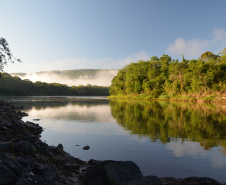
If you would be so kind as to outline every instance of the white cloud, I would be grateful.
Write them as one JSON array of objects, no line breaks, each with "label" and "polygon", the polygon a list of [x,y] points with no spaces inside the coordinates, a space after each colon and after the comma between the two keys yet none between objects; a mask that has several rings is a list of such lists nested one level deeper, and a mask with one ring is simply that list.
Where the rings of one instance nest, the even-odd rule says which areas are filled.
[{"label": "white cloud", "polygon": [[179,55],[183,54],[186,57],[191,57],[193,58],[198,57],[204,52],[210,49],[211,49],[211,47],[218,45],[223,45],[221,46],[222,48],[221,49],[226,46],[226,31],[223,31],[225,30],[218,28],[220,29],[215,29],[213,32],[212,37],[210,40],[206,40],[208,39],[201,40],[197,38],[189,40],[186,41],[185,39],[181,38],[176,39],[174,42],[175,43],[170,44],[166,51],[170,53],[170,54]]},{"label": "white cloud", "polygon": [[213,37],[212,42],[215,43],[213,42],[223,41],[221,40],[226,41],[226,31],[225,31],[222,29],[215,29],[213,32]]},{"label": "white cloud", "polygon": [[211,161],[212,166],[215,168],[221,168],[226,166],[226,162],[225,157],[221,152],[217,151],[217,148],[213,148],[207,151],[203,150],[203,147],[197,142],[192,142],[186,141],[181,144],[181,141],[177,141],[179,142],[174,142],[168,143],[165,145],[167,150],[172,151],[175,157],[179,157],[188,156],[192,158],[205,158]]}]

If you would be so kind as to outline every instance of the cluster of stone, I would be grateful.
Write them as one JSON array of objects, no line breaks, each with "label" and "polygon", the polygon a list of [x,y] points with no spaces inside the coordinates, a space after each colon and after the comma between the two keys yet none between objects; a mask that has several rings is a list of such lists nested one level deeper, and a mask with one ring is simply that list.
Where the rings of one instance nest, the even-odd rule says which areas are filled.
[{"label": "cluster of stone", "polygon": [[84,176],[82,180],[82,185],[222,185],[222,184],[211,178],[203,177],[190,177],[182,179],[183,178],[172,178],[174,177],[159,178],[155,176],[149,175],[151,176],[143,176],[140,169],[134,162],[130,161],[124,161],[126,162],[118,161],[113,161],[109,160],[107,161],[103,161],[97,164],[90,168],[86,174]]},{"label": "cluster of stone", "polygon": [[86,162],[76,158],[65,152],[61,144],[56,147],[48,145],[40,140],[40,135],[43,130],[42,127],[37,124],[30,122],[23,122],[22,117],[28,115],[21,111],[22,107],[16,107],[10,103],[4,101],[0,101],[0,184],[15,185],[13,184],[19,185],[38,184],[42,185],[53,184],[79,184],[84,174],[91,165]]}]

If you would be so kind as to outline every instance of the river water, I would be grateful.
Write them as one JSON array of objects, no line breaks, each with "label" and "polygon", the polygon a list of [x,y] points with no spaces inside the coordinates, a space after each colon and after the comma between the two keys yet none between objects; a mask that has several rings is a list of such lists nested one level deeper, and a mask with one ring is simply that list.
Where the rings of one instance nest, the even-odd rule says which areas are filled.
[{"label": "river water", "polygon": [[[24,121],[31,121],[40,124],[44,129],[41,139],[50,145],[57,145],[62,142],[65,151],[76,157],[86,161],[90,159],[106,160],[134,161],[141,169],[144,175],[155,175],[159,177],[173,176],[174,177],[203,176],[210,177],[222,182],[226,182],[226,107],[220,105],[210,104],[163,102],[158,102],[127,100],[111,100],[101,97],[0,97],[19,105],[24,105],[24,111],[30,115],[24,118]],[[81,149],[87,145],[91,146],[89,150]],[[40,119],[40,121],[32,121],[35,119]]]}]

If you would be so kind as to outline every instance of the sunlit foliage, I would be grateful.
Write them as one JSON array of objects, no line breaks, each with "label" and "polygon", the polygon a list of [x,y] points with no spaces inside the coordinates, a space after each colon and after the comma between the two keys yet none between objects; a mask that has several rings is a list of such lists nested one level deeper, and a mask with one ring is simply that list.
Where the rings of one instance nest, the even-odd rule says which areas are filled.
[{"label": "sunlit foliage", "polygon": [[202,54],[199,59],[187,60],[183,57],[182,61],[180,62],[177,60],[172,60],[170,56],[164,55],[159,58],[155,56],[150,59],[151,60],[145,61],[140,60],[136,63],[131,63],[119,71],[117,75],[112,81],[110,89],[110,94],[113,95],[143,94],[148,95],[153,98],[157,98],[161,95],[196,93],[202,94],[208,92],[208,93],[215,92],[226,93],[226,47],[218,55],[212,54],[214,53],[208,51]]}]

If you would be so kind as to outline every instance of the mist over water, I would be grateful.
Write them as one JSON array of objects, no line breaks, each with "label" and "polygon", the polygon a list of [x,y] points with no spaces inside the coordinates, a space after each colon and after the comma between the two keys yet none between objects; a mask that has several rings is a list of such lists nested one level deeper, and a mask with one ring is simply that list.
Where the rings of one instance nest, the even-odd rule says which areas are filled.
[{"label": "mist over water", "polygon": [[65,84],[69,86],[88,85],[86,84],[101,86],[109,86],[111,85],[111,81],[113,78],[113,77],[117,75],[118,70],[117,69],[113,69],[111,70],[99,70],[94,74],[85,73],[78,76],[68,75],[63,73],[59,73],[59,74],[53,71],[40,72],[38,73],[23,74],[17,73],[19,74],[12,74],[12,76],[17,76],[22,79],[28,79],[33,82],[39,81],[49,83],[56,83]]}]

